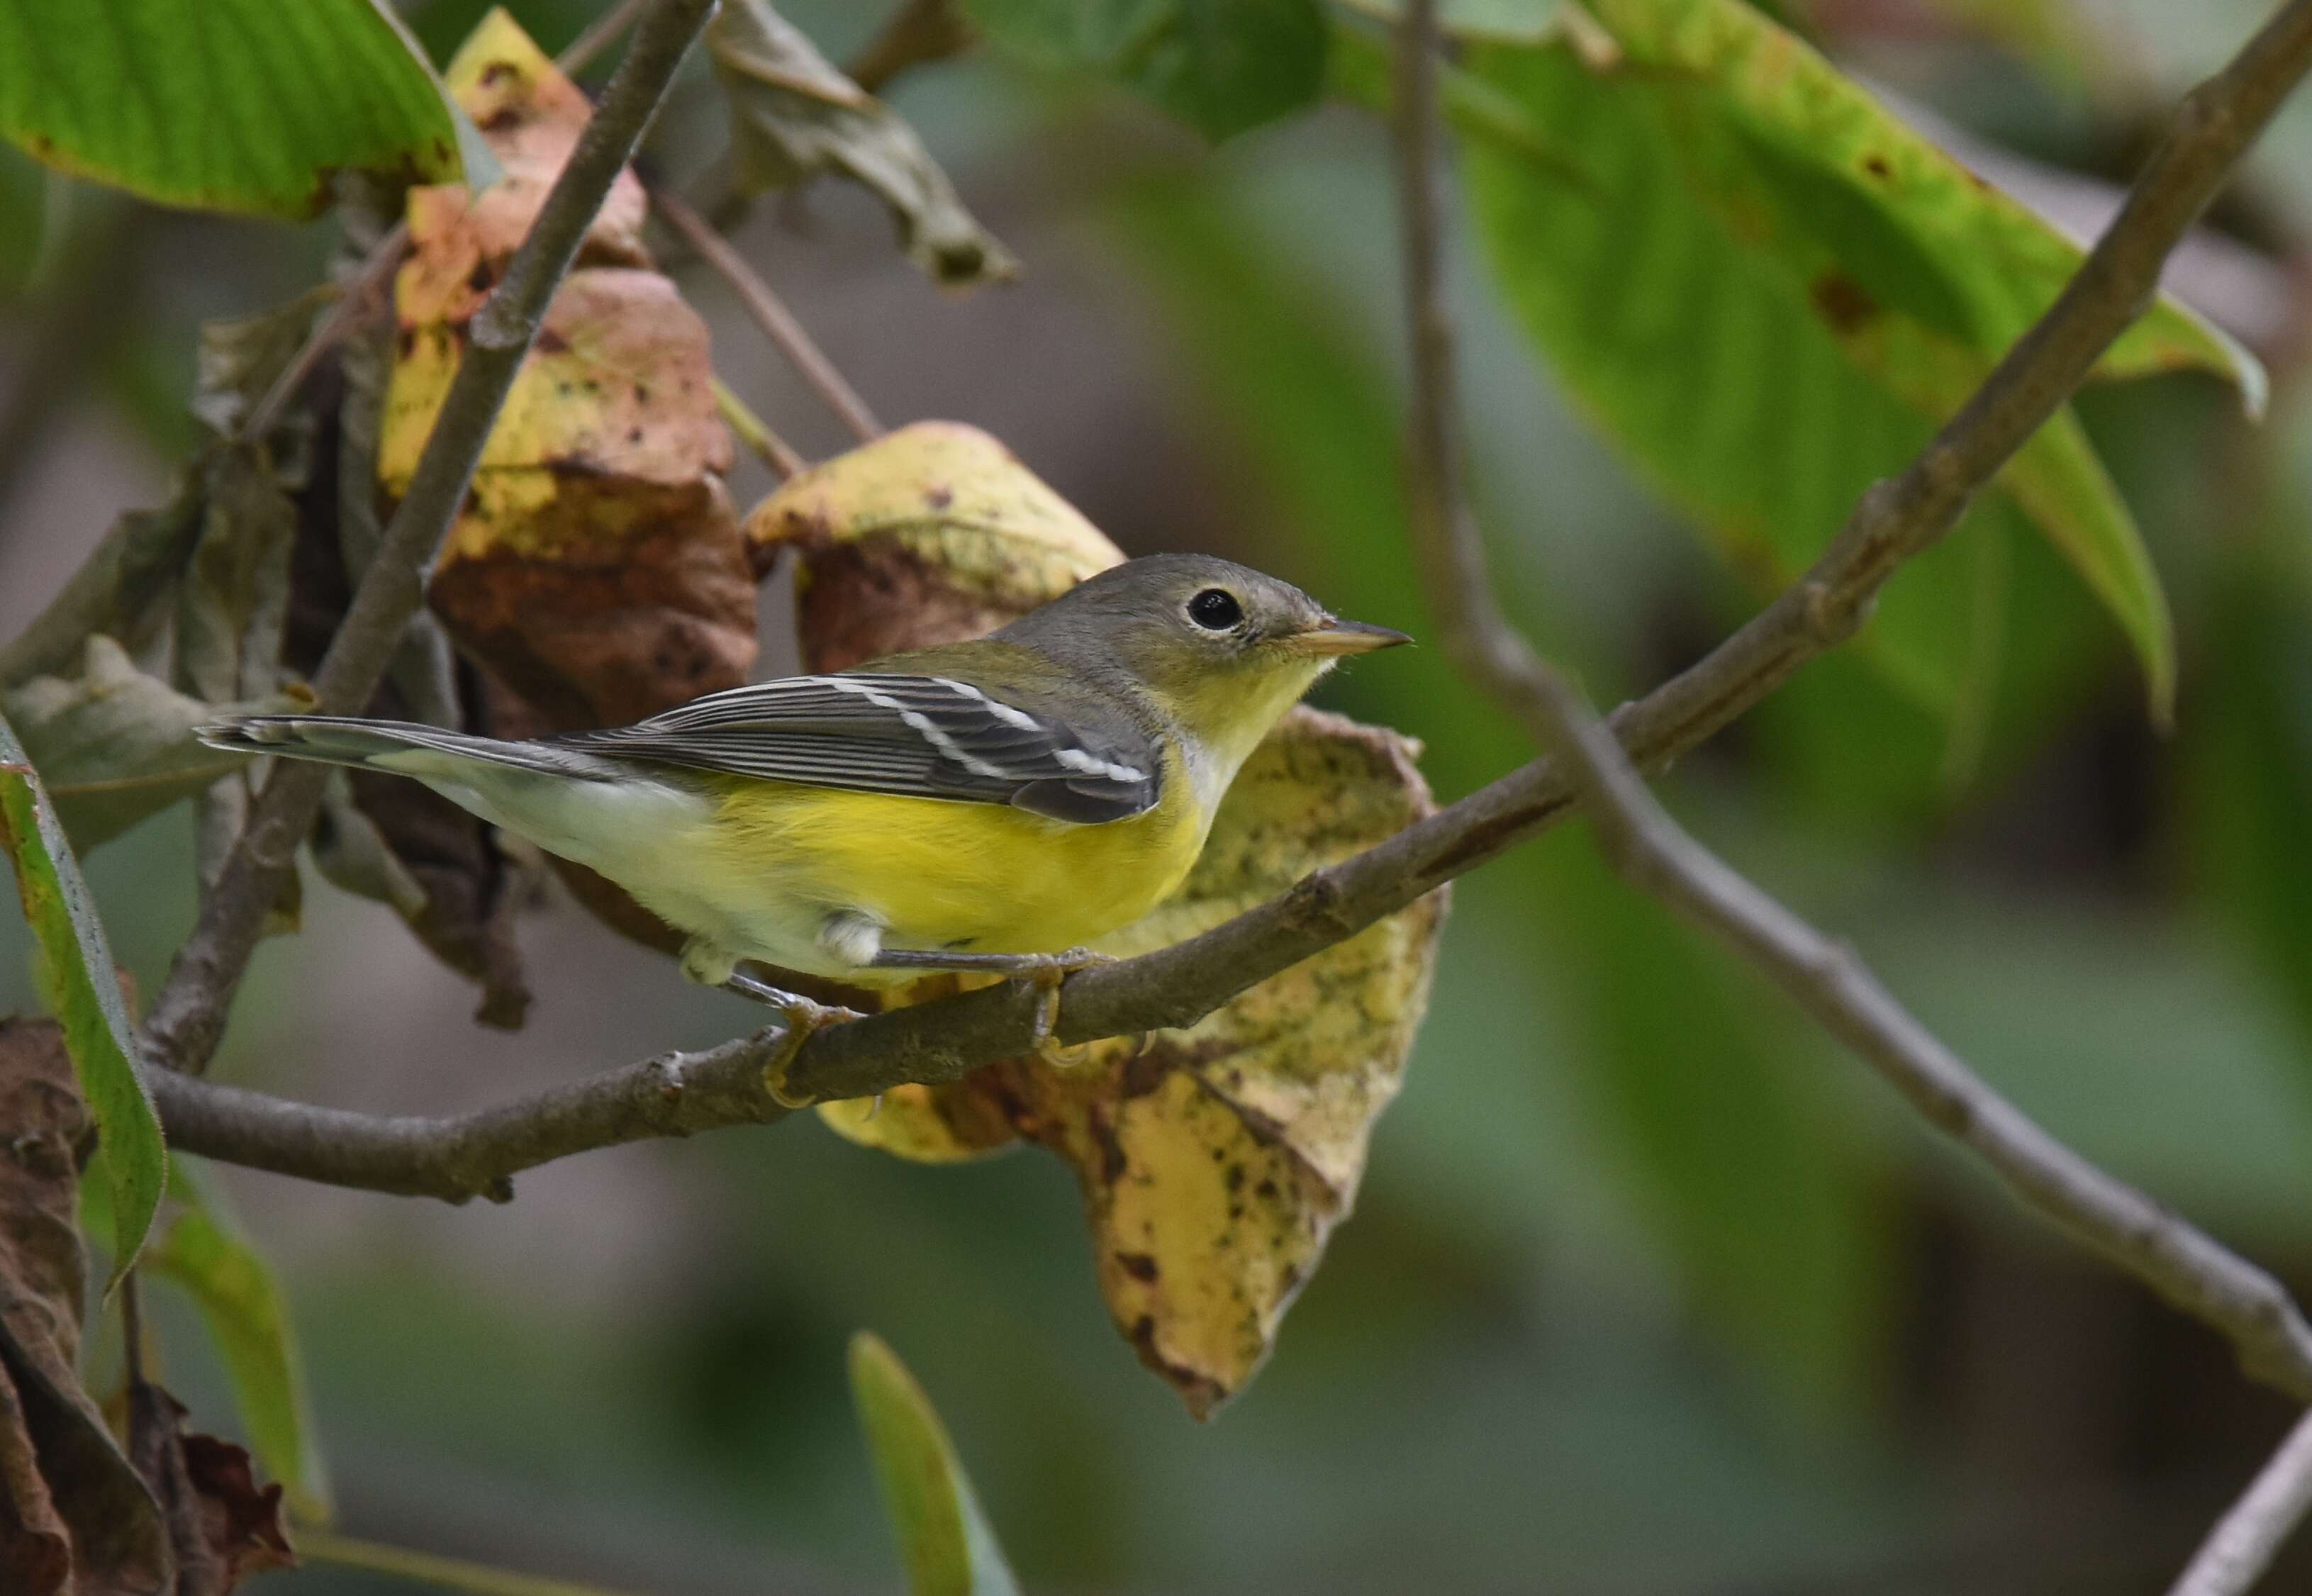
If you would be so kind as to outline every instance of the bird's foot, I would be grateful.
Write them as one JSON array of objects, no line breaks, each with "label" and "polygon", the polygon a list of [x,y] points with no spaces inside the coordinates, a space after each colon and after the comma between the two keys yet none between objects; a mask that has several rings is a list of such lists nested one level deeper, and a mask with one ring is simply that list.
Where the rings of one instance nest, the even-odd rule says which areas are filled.
[{"label": "bird's foot", "polygon": [[843,1006],[824,1004],[736,971],[722,984],[725,988],[776,1009],[782,1017],[784,1029],[776,1052],[762,1070],[766,1090],[776,1103],[792,1110],[810,1107],[816,1100],[789,1092],[784,1075],[810,1038],[825,1027],[864,1018],[859,1012]]},{"label": "bird's foot", "polygon": [[1020,972],[1041,989],[1032,1048],[1038,1059],[1055,1069],[1066,1070],[1082,1066],[1090,1058],[1090,1043],[1070,1048],[1056,1041],[1064,982],[1073,974],[1117,962],[1115,957],[1081,947],[1055,954],[1028,956],[1040,961]]}]

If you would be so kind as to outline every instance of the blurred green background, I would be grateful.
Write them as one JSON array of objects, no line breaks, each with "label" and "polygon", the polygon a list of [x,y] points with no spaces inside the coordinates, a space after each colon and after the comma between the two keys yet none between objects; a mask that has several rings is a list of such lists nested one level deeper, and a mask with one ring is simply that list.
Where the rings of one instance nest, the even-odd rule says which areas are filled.
[{"label": "blurred green background", "polygon": [[[221,1171],[243,1220],[286,1277],[347,1532],[667,1596],[895,1589],[898,1568],[842,1381],[844,1342],[860,1326],[886,1336],[937,1400],[1026,1583],[1081,1592],[2077,1592],[2158,1591],[2290,1417],[2282,1399],[2238,1378],[2220,1342],[2029,1220],[1754,977],[1619,885],[1570,828],[1459,884],[1431,1015],[1358,1201],[1259,1380],[1212,1425],[1194,1425],[1108,1323],[1070,1176],[1035,1153],[935,1171],[858,1151],[809,1122],[600,1153],[524,1175],[514,1205],[457,1209]],[[2183,683],[2175,733],[2155,733],[2119,636],[2037,539],[2005,538],[2001,685],[1972,750],[1852,659],[1832,658],[1677,771],[1666,794],[1703,838],[1871,958],[1892,989],[2048,1128],[2303,1287],[2312,1276],[2312,588],[2299,386],[2312,102],[2295,104],[2176,285],[2273,365],[2276,402],[2256,429],[2212,381],[2185,376],[2088,394],[2080,408],[2147,536],[2177,613]],[[943,299],[894,250],[876,206],[831,184],[758,209],[737,237],[886,421],[954,417],[990,429],[1128,549],[1213,548],[1288,574],[1356,617],[1425,632],[1399,524],[1395,237],[1382,127],[1337,107],[1210,148],[1141,106],[978,53],[903,77],[890,95],[1028,269],[1016,287]],[[159,500],[185,447],[196,323],[276,303],[313,280],[332,236],[159,212],[43,180],[13,155],[0,164],[0,636],[30,617],[121,508]],[[241,997],[221,1075],[349,1108],[445,1113],[752,1022],[561,902],[524,919],[533,1017],[512,1037],[474,1027],[471,995],[392,919],[308,876],[305,934],[267,944]],[[1510,609],[1608,703],[1692,661],[1756,598],[1573,412],[1464,237],[1454,244],[1476,481]],[[2090,227],[2181,85],[2226,56],[2265,9],[2243,0],[1998,6],[1815,0],[1777,13],[1970,147],[1992,175]],[[1454,797],[1528,757],[1432,651],[1348,673],[1324,701],[1423,738],[1429,779]],[[90,874],[121,957],[151,991],[192,916],[189,824],[181,808],[94,854]],[[711,277],[682,267],[728,382],[809,455],[846,443]],[[721,147],[721,106],[693,70],[652,142],[658,176],[692,180]],[[171,1379],[204,1427],[230,1428],[230,1402],[194,1321],[155,1287]],[[839,61],[887,10],[823,0],[783,8]],[[483,7],[434,0],[404,8],[440,60]],[[595,5],[522,0],[510,7],[548,49],[568,41]],[[319,1565],[260,1587],[302,1596],[406,1588]],[[0,922],[0,1012],[32,1006],[22,927]],[[742,506],[769,486],[751,462],[732,481]]]}]

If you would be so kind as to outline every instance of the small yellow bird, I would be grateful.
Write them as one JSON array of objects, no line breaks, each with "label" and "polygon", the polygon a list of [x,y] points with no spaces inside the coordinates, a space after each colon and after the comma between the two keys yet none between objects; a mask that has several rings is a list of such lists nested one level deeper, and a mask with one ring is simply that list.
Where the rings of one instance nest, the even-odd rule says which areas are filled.
[{"label": "small yellow bird", "polygon": [[510,742],[402,723],[320,716],[234,715],[200,728],[209,745],[409,775],[488,821],[604,875],[686,935],[685,974],[778,1006],[799,1038],[836,1013],[736,970],[748,959],[864,986],[900,983],[933,969],[1057,976],[1090,960],[1082,945],[1141,917],[1178,887],[1199,855],[1218,804],[1244,761],[1280,717],[1341,657],[1411,641],[1403,633],[1338,619],[1293,585],[1215,557],[1146,557],[1103,572],[986,638],[891,656],[837,674],[797,676],[714,694],[631,726]]}]

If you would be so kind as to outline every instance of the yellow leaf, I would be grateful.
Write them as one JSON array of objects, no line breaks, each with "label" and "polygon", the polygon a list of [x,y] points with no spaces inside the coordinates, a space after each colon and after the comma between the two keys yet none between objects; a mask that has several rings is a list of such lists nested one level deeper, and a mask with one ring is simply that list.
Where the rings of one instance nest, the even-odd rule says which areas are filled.
[{"label": "yellow leaf", "polygon": [[806,663],[815,671],[842,670],[883,654],[986,634],[1124,558],[1117,547],[991,435],[960,423],[923,422],[902,428],[798,475],[764,500],[747,518],[745,531],[761,568],[789,548],[800,557],[801,629]]},{"label": "yellow leaf", "polygon": [[[1000,1146],[999,1124],[1054,1150],[1076,1168],[1097,1242],[1102,1288],[1120,1331],[1201,1417],[1244,1385],[1270,1350],[1284,1311],[1354,1199],[1373,1123],[1395,1094],[1424,1008],[1446,903],[1440,892],[1245,993],[1191,1029],[1097,1043],[1079,1065],[1060,1070],[1038,1060],[1009,1060],[949,1087],[889,1092],[871,1117],[865,1104],[827,1105],[821,1116],[850,1139],[904,1156],[944,1162]],[[1284,890],[1307,872],[1360,852],[1432,811],[1406,739],[1305,708],[1281,724],[1238,776],[1195,869],[1175,899],[1106,944],[1118,954],[1148,951],[1195,934]]]}]

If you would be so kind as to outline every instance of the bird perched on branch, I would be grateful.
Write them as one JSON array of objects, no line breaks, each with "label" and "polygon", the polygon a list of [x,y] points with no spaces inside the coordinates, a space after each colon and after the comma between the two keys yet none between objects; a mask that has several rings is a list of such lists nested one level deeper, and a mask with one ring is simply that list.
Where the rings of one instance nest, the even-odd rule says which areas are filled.
[{"label": "bird perched on branch", "polygon": [[898,984],[933,969],[1029,975],[1051,983],[1094,960],[1083,945],[1142,916],[1178,886],[1200,852],[1220,801],[1243,762],[1282,715],[1340,658],[1410,641],[1400,632],[1338,619],[1292,584],[1213,557],[1148,557],[1104,571],[988,637],[887,657],[841,673],[792,677],[711,695],[630,726],[511,742],[404,723],[304,715],[228,716],[199,729],[211,747],[402,773],[487,820],[610,879],[686,936],[685,974],[774,1004],[789,1025],[781,1065],[818,1025],[845,1016],[738,970],[749,959],[860,985]]}]

